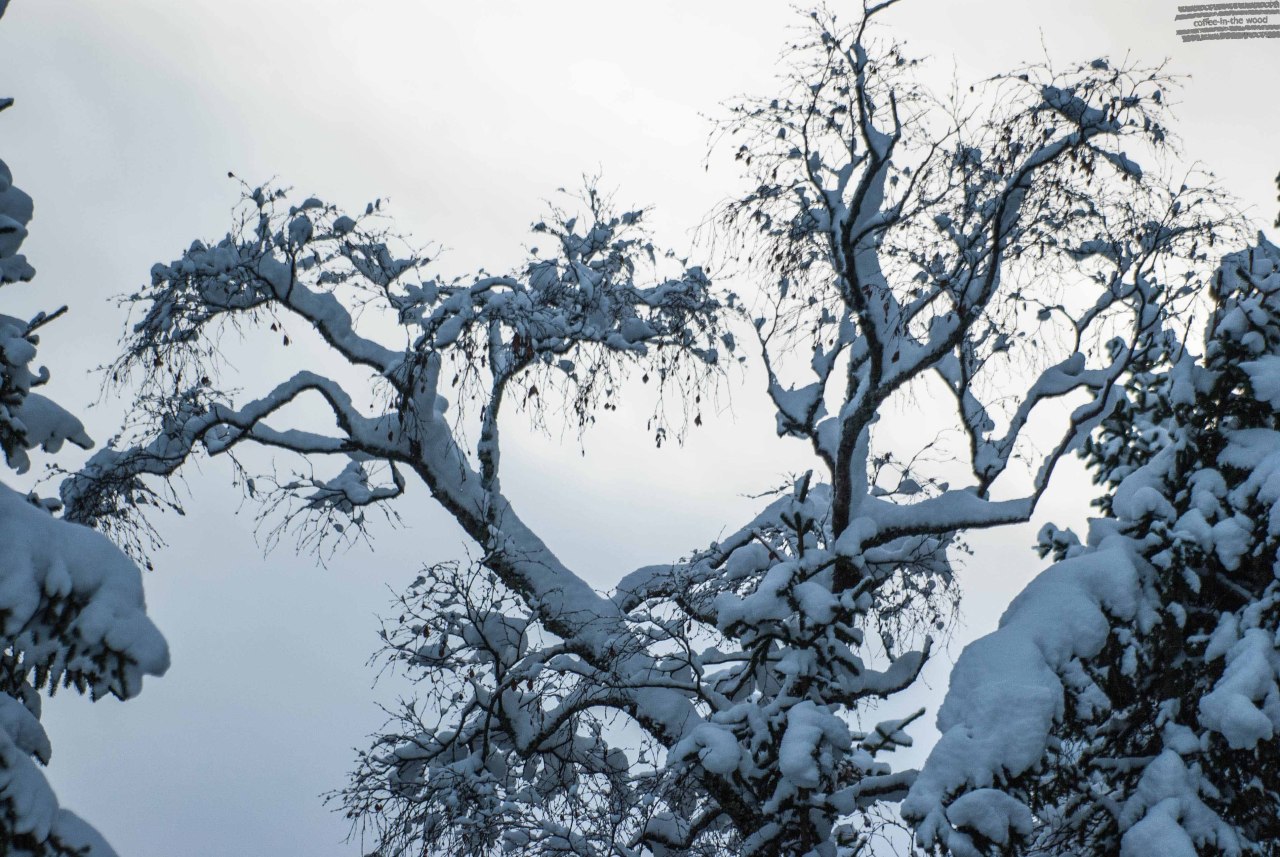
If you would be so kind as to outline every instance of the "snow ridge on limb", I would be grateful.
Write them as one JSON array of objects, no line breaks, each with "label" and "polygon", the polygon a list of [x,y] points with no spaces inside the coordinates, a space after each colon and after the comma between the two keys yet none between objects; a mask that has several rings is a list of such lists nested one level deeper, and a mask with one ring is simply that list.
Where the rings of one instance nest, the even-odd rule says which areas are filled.
[{"label": "snow ridge on limb", "polygon": [[1172,341],[1149,355],[1086,454],[1110,490],[1085,546],[1049,527],[1042,535],[1043,550],[1060,558],[1013,603],[996,632],[968,647],[958,660],[938,723],[943,735],[903,806],[924,845],[963,855],[1051,851],[1071,855],[1270,854],[1280,840],[1280,482],[1280,417],[1268,369],[1280,347],[1280,250],[1260,235],[1256,247],[1226,256],[1217,275],[1203,358],[1194,359]]},{"label": "snow ridge on limb", "polygon": [[[0,853],[20,857],[112,857],[115,853],[96,831],[68,810],[61,808],[39,765],[49,762],[52,746],[39,720],[42,690],[72,687],[95,698],[109,693],[126,700],[139,693],[144,675],[162,675],[169,663],[166,642],[146,615],[140,570],[102,535],[53,516],[54,503],[21,494],[0,483]],[[49,380],[48,370],[33,368],[39,342],[38,329],[61,314],[61,310],[26,321],[0,314],[0,445],[10,466],[22,473],[30,467],[29,450],[39,447],[55,453],[65,439],[88,449],[92,444],[79,420],[59,405],[31,391]],[[31,280],[35,272],[20,251],[32,213],[31,198],[13,185],[9,168],[0,161],[0,287]]]}]

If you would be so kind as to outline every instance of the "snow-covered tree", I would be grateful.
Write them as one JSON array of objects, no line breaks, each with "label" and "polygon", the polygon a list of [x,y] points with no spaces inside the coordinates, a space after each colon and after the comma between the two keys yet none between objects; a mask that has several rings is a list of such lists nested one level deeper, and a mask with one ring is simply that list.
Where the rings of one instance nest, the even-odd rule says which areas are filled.
[{"label": "snow-covered tree", "polygon": [[996,632],[967,648],[958,661],[938,723],[943,734],[905,806],[926,845],[944,846],[954,855],[1025,853],[1140,856],[1273,854],[1280,843],[1280,475],[1280,251],[1261,236],[1256,247],[1226,256],[1216,279],[1203,359],[1195,358],[1172,337],[1156,344],[1086,453],[1109,492],[1083,546],[1068,532],[1046,527],[1042,545],[1059,559],[1016,599]]},{"label": "snow-covered tree", "polygon": [[[555,213],[533,227],[544,247],[513,272],[446,280],[428,274],[429,258],[390,234],[375,204],[356,217],[313,197],[290,205],[279,190],[251,188],[231,233],[154,267],[115,377],[140,383],[141,436],[99,453],[62,491],[69,515],[133,541],[139,510],[178,500],[164,483],[202,455],[231,457],[246,490],[315,538],[351,539],[419,479],[477,546],[474,565],[429,565],[403,598],[402,615],[385,630],[388,653],[421,688],[360,761],[342,805],[376,837],[377,854],[850,854],[865,850],[879,808],[902,797],[915,775],[887,763],[917,716],[892,699],[915,681],[930,652],[929,631],[952,594],[952,556],[959,532],[1028,521],[1059,459],[1078,447],[1111,409],[1132,363],[1176,302],[1201,287],[1196,275],[1217,227],[1213,195],[1165,182],[1126,153],[1158,162],[1166,145],[1161,74],[1094,61],[1062,74],[1035,67],[990,81],[972,103],[935,101],[914,81],[915,62],[866,35],[878,3],[850,27],[815,13],[776,95],[735,103],[724,126],[751,189],[724,209],[716,246],[755,283],[747,300],[714,289],[703,270],[663,257],[644,234],[644,212],[615,213],[589,188],[580,213]],[[538,421],[556,410],[585,426],[618,395],[628,366],[688,408],[749,337],[758,339],[779,435],[802,440],[815,462],[740,530],[682,558],[635,570],[603,595],[524,523],[501,487],[501,437],[522,410]],[[224,332],[254,328],[276,338],[296,322],[316,332],[306,364],[254,399],[219,390]],[[248,471],[252,445],[293,452],[304,464],[292,479]],[[933,440],[880,415],[914,410],[939,431],[951,426],[964,441],[941,457]],[[1055,435],[1038,450],[1026,441],[1027,426],[1058,420]],[[309,419],[304,402],[317,402],[332,419]]]},{"label": "snow-covered tree", "polygon": [[[0,484],[0,855],[47,857],[82,855],[106,857],[115,853],[92,828],[60,805],[37,763],[49,762],[51,745],[39,721],[42,692],[70,686],[95,698],[111,693],[125,700],[140,691],[143,675],[161,675],[169,664],[166,644],[145,613],[140,570],[100,533],[53,517],[57,505]],[[36,366],[38,330],[63,312],[59,310],[27,320],[0,314],[0,446],[10,467],[22,473],[30,467],[29,451],[38,447],[55,453],[66,439],[86,448],[92,445],[79,420],[53,401],[32,390],[48,382],[48,370]],[[0,288],[31,280],[35,272],[20,251],[33,210],[31,198],[13,185],[9,168],[0,160]],[[0,112],[12,105],[12,99],[0,99]]]}]

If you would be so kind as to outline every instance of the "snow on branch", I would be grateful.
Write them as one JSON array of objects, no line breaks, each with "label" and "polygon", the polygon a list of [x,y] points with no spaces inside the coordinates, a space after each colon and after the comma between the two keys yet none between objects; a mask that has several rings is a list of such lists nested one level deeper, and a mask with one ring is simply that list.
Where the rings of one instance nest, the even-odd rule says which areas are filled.
[{"label": "snow on branch", "polygon": [[[282,190],[249,189],[232,233],[217,243],[195,242],[179,260],[152,269],[152,283],[127,299],[144,309],[111,373],[117,383],[140,376],[139,410],[145,415],[131,451],[104,450],[64,491],[79,520],[101,523],[113,517],[122,528],[137,509],[138,474],[170,475],[196,447],[215,455],[247,441],[308,454],[346,453],[414,466],[428,453],[420,444],[450,405],[444,394],[455,390],[459,403],[481,402],[478,412],[460,406],[448,431],[460,429],[468,415],[481,419],[480,441],[466,454],[451,439],[445,446],[476,464],[487,481],[495,479],[499,454],[498,415],[505,402],[539,415],[561,394],[569,407],[561,409],[582,427],[592,420],[595,407],[609,408],[626,364],[638,364],[663,387],[692,388],[718,367],[733,338],[719,336],[721,306],[701,268],[677,265],[673,276],[660,272],[671,264],[643,233],[643,211],[612,214],[608,201],[593,187],[587,187],[583,220],[559,209],[533,227],[553,240],[556,252],[534,256],[523,270],[502,276],[483,274],[448,282],[422,276],[431,258],[409,248],[384,226],[377,203],[356,218],[314,198],[286,207]],[[336,382],[305,372],[249,407],[233,407],[217,387],[225,332],[266,327],[290,341],[283,328],[291,315],[313,326],[337,361],[368,370],[373,390],[384,395],[381,412],[372,420],[359,415]],[[339,437],[299,427],[268,426],[264,420],[304,391],[321,395],[338,422]],[[400,345],[381,344],[389,324],[401,332]],[[668,432],[661,418],[655,430],[659,445]]]},{"label": "snow on branch", "polygon": [[[777,95],[735,103],[723,127],[748,185],[724,210],[716,245],[751,278],[757,294],[746,303],[715,288],[702,268],[659,251],[644,231],[645,211],[616,212],[591,184],[573,210],[554,210],[532,228],[541,246],[517,269],[445,280],[431,274],[431,256],[393,234],[375,202],[356,217],[313,197],[298,202],[271,188],[249,188],[231,233],[153,269],[151,282],[130,298],[141,312],[114,372],[140,389],[143,424],[62,486],[69,516],[120,533],[193,458],[263,446],[301,459],[294,478],[238,473],[249,490],[320,533],[364,528],[367,510],[395,503],[415,476],[475,543],[477,562],[464,568],[429,563],[386,626],[387,655],[422,691],[397,711],[337,798],[383,853],[421,852],[610,855],[706,853],[847,855],[866,849],[884,813],[917,779],[889,762],[919,714],[897,709],[900,692],[915,684],[955,606],[953,563],[963,530],[1027,521],[1061,457],[1087,443],[1172,319],[1209,279],[1207,248],[1230,233],[1216,193],[1163,177],[1165,74],[1096,60],[1061,74],[1035,67],[993,79],[967,104],[941,104],[915,81],[915,64],[899,45],[876,42],[867,22],[892,3],[877,3],[851,26],[816,12]],[[779,434],[808,442],[816,470],[787,483],[760,514],[727,537],[680,559],[641,567],[604,596],[528,527],[502,491],[501,435],[513,407],[539,421],[558,411],[582,428],[613,403],[631,366],[698,420],[699,393],[732,353],[743,313],[760,344]],[[278,340],[296,320],[316,331],[315,357],[255,399],[221,391],[220,356],[229,329]],[[879,419],[912,399],[948,402],[950,422],[968,450],[876,432]],[[1025,435],[1057,401],[1069,404],[1050,449],[1034,455]],[[1010,492],[1018,459],[1028,459],[1031,487]],[[321,404],[320,423],[292,405],[305,399]],[[1017,830],[1024,819],[1007,800],[999,806]],[[668,438],[660,397],[655,440]]]}]

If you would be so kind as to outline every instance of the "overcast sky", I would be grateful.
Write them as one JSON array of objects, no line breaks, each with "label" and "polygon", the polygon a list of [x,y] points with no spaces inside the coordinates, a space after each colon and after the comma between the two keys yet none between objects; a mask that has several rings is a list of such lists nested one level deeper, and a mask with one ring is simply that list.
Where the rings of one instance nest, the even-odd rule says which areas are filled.
[{"label": "overcast sky", "polygon": [[[108,297],[128,291],[197,237],[219,237],[240,190],[225,174],[280,182],[358,209],[375,196],[387,196],[401,228],[448,247],[442,270],[503,269],[522,258],[527,227],[556,188],[598,171],[623,203],[652,204],[661,240],[687,250],[695,224],[735,186],[722,158],[704,170],[709,115],[735,93],[768,93],[777,55],[796,16],[782,0],[651,0],[645,3],[491,0],[482,4],[393,0],[14,0],[0,27],[0,93],[18,100],[0,119],[0,153],[37,206],[26,251],[40,273],[34,286],[5,289],[6,314],[70,303],[72,312],[45,332],[41,356],[53,368],[56,398],[76,408],[99,398],[92,367],[109,359],[126,317]],[[221,466],[190,473],[189,516],[160,521],[168,543],[146,580],[150,612],[171,643],[174,667],[129,704],[58,696],[44,718],[55,746],[51,776],[63,802],[95,824],[125,857],[360,854],[343,821],[322,807],[318,795],[342,784],[356,745],[383,720],[373,701],[393,696],[394,683],[370,691],[378,614],[425,562],[463,555],[461,536],[418,490],[401,509],[406,527],[379,530],[375,553],[357,548],[320,567],[284,547],[264,558]],[[603,588],[635,565],[675,558],[735,527],[757,504],[743,496],[770,487],[805,459],[795,442],[778,442],[756,389],[742,388],[681,448],[653,449],[639,409],[622,409],[578,446],[571,437],[508,439],[506,486],[527,519],[567,561]],[[1264,221],[1273,220],[1280,118],[1266,94],[1280,78],[1280,43],[1180,43],[1174,33],[1175,2],[905,0],[886,18],[943,87],[953,74],[965,83],[1045,56],[1059,63],[1125,54],[1191,76],[1178,96],[1177,125],[1188,162],[1201,162]],[[967,627],[932,673],[934,701],[960,642],[991,629],[1002,608],[1036,569],[1029,528],[981,539],[965,573]],[[1043,511],[1061,521],[1076,521],[1085,491],[1078,477],[1062,479]],[[95,437],[106,441],[124,414],[110,398],[84,413]]]}]

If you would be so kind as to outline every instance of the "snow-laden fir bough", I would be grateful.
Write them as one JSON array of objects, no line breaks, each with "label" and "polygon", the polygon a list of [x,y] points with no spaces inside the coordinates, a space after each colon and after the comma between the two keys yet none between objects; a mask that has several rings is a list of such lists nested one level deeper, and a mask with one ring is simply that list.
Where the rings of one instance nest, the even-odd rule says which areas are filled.
[{"label": "snow-laden fir bough", "polygon": [[[950,591],[957,533],[1027,521],[1058,463],[1108,415],[1133,360],[1177,301],[1196,291],[1219,216],[1213,195],[1143,171],[1134,157],[1158,159],[1167,145],[1160,73],[1091,62],[1062,74],[1035,67],[988,82],[982,111],[936,102],[914,81],[915,62],[866,34],[878,4],[848,28],[827,14],[811,15],[776,95],[732,104],[724,129],[751,189],[723,210],[716,245],[745,269],[758,293],[743,301],[715,289],[702,269],[664,260],[643,232],[644,212],[615,213],[590,189],[579,216],[556,213],[533,227],[545,249],[512,273],[445,281],[427,274],[428,259],[388,235],[376,204],[354,217],[314,197],[292,204],[272,188],[249,188],[237,227],[221,241],[194,244],[133,297],[141,311],[115,374],[140,379],[140,407],[152,416],[135,442],[100,451],[62,491],[70,515],[129,539],[139,510],[166,496],[163,483],[199,454],[224,455],[253,444],[297,453],[307,466],[295,479],[240,473],[248,490],[312,534],[353,538],[416,477],[476,544],[475,566],[429,565],[403,599],[403,618],[387,629],[387,647],[422,688],[365,754],[340,800],[385,855],[430,853],[835,855],[866,852],[880,808],[901,798],[916,776],[886,761],[917,715],[892,699],[915,681],[931,650],[926,631]],[[549,399],[584,425],[610,404],[629,365],[693,406],[701,388],[752,336],[759,342],[780,435],[805,442],[815,466],[734,533],[682,559],[638,569],[602,595],[525,524],[501,488],[501,431],[512,428],[512,408],[539,415]],[[282,377],[268,394],[242,402],[219,389],[218,357],[228,325],[276,335],[294,319],[313,329],[337,369],[368,376],[355,386],[319,365]],[[880,415],[925,393],[948,402],[964,447],[937,467],[875,431]],[[1043,404],[1069,396],[1074,403],[1041,455],[1022,441]],[[302,397],[321,402],[332,424],[295,422]]]}]

